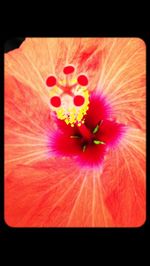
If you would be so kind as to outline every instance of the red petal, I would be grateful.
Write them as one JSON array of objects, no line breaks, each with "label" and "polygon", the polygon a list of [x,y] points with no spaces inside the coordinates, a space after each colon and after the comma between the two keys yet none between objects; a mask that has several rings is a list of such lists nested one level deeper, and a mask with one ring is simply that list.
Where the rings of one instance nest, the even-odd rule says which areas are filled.
[{"label": "red petal", "polygon": [[81,149],[80,154],[78,154],[77,161],[82,167],[91,167],[95,168],[96,167],[100,167],[100,166],[103,161],[106,150],[106,146],[104,145],[102,145],[88,144],[84,152]]},{"label": "red petal", "polygon": [[19,163],[26,163],[33,160],[35,161],[40,159],[47,158],[47,144],[48,134],[51,130],[52,126],[52,121],[49,113],[49,109],[44,102],[40,96],[39,92],[34,90],[18,81],[13,77],[10,76],[5,78],[5,144],[6,142],[5,151],[5,157],[6,163],[8,160],[8,170],[14,167]]},{"label": "red petal", "polygon": [[[145,180],[146,176],[145,151],[146,148],[145,141],[143,141],[144,135],[141,131],[137,132],[134,128],[132,135],[129,134],[123,142],[124,145],[120,144],[117,149],[109,151],[108,155],[106,155],[106,159],[103,171],[101,178],[102,183],[105,193],[104,197],[107,208],[112,215],[113,220],[117,227],[130,227],[141,226],[145,222],[146,216],[145,210],[146,200],[146,184]],[[130,141],[130,144],[127,142]]]},{"label": "red petal", "polygon": [[111,110],[109,105],[106,100],[104,96],[99,93],[100,94],[98,94],[94,92],[90,95],[90,99],[89,110],[87,111],[87,115],[85,117],[86,121],[86,125],[92,129],[94,129],[96,125],[100,122],[100,120],[108,119],[111,113]]},{"label": "red petal", "polygon": [[66,124],[64,121],[57,118],[55,114],[54,116],[53,116],[56,123],[59,129],[63,132],[65,133],[63,134],[70,135],[75,135],[79,133],[76,127],[71,127],[71,126]]},{"label": "red petal", "polygon": [[121,138],[125,132],[126,131],[126,127],[124,125],[117,123],[114,121],[104,120],[101,125],[97,135],[98,135],[99,140],[106,142],[106,145],[113,146],[118,143]]},{"label": "red petal", "polygon": [[[59,156],[76,156],[80,153],[81,149],[81,139],[71,138],[71,135],[66,132],[57,131],[52,135],[50,137],[50,148],[54,154],[55,154]],[[72,134],[73,137],[75,135],[73,131]]]},{"label": "red petal", "polygon": [[72,184],[76,179],[80,171],[77,167],[71,160],[57,160],[57,168],[56,165],[56,161],[52,160],[46,160],[41,163],[39,161],[37,164],[27,165],[18,165],[17,167],[13,167],[13,172],[9,172],[5,181],[5,221],[9,226],[16,227],[41,227],[66,226],[70,212],[74,203],[73,198],[76,198],[78,191],[80,187],[80,182],[77,183],[77,190],[72,190]]},{"label": "red petal", "polygon": [[[50,127],[50,121],[44,119],[49,112],[46,104],[48,97],[44,84],[48,74],[56,70],[56,73],[61,73],[68,54],[69,61],[78,67],[78,72],[88,69],[89,89],[95,89],[98,81],[104,92],[112,102],[119,120],[126,123],[135,128],[145,129],[145,44],[140,38],[109,38],[105,39],[99,38],[78,38],[72,39],[64,38],[60,39],[52,38],[30,38],[25,41],[21,48],[7,54],[5,58],[5,69],[8,74],[13,75],[24,84],[20,91],[25,93],[20,98],[11,81],[9,90],[10,98],[6,100],[7,109],[10,116],[5,123],[8,144],[13,144],[14,148],[6,146],[6,154],[10,159],[21,158],[16,162],[6,164],[5,173],[5,221],[11,226],[37,226],[58,227],[67,226],[69,220],[69,226],[101,226],[117,226],[141,226],[145,220],[145,184],[145,137],[140,129],[138,134],[133,133],[133,139],[129,138],[121,153],[118,149],[106,158],[106,163],[102,175],[98,173],[101,184],[95,183],[92,170],[78,177],[81,171],[76,171],[77,166],[72,167],[73,160],[65,159],[58,160],[53,158],[51,163],[47,159],[44,170],[38,157],[36,166],[21,166],[19,162],[26,163],[22,158],[24,153],[33,152],[33,138],[37,146],[37,138],[42,144],[46,144],[44,130]],[[29,126],[24,133],[24,125]],[[22,148],[17,144],[24,144]],[[15,101],[19,106],[18,110],[16,105]],[[80,180],[76,183],[72,183],[76,180]]]}]

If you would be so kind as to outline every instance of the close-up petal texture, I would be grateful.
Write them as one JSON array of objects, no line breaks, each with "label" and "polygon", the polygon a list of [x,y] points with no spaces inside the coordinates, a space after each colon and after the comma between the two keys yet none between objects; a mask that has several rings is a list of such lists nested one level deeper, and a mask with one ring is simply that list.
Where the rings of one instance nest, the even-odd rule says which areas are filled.
[{"label": "close-up petal texture", "polygon": [[4,219],[6,224],[11,227],[138,227],[144,225],[146,218],[146,176],[145,172],[146,162],[146,80],[146,47],[144,41],[139,38],[26,38],[19,48],[4,54],[4,99],[5,103],[4,110],[5,163],[4,188]]}]

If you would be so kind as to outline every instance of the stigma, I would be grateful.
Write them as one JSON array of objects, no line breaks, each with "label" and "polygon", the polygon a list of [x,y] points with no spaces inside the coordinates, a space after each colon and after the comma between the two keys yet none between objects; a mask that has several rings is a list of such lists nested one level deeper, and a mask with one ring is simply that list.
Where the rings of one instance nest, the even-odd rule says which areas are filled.
[{"label": "stigma", "polygon": [[59,79],[53,75],[48,76],[46,80],[46,86],[50,88],[49,94],[50,98],[50,109],[54,112],[56,113],[58,119],[63,120],[67,125],[71,125],[73,128],[75,125],[79,127],[84,123],[84,116],[86,115],[87,111],[89,108],[89,100],[88,83],[88,79],[86,75],[82,73],[76,76],[75,73],[75,69],[73,65],[68,65],[63,68],[63,73],[64,77],[63,79]]}]

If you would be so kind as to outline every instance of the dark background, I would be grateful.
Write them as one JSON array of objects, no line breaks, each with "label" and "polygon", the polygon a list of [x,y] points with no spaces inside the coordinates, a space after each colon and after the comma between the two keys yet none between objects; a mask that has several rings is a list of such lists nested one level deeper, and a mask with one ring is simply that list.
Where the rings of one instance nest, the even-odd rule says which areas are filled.
[{"label": "dark background", "polygon": [[5,42],[4,47],[4,51],[5,53],[15,49],[19,47],[24,40],[26,38],[20,38],[22,37],[18,38],[20,37],[16,38],[10,39],[6,41]]}]

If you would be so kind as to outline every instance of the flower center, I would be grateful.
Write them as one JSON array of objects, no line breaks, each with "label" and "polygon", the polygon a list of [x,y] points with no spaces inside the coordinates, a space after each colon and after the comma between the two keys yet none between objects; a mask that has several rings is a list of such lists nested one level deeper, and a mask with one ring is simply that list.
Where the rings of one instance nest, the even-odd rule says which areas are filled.
[{"label": "flower center", "polygon": [[71,138],[80,139],[82,138],[82,149],[84,153],[85,151],[86,150],[88,145],[91,144],[99,145],[100,144],[105,144],[105,142],[101,140],[97,139],[96,134],[99,130],[100,126],[101,125],[103,121],[101,120],[96,126],[91,133],[91,130],[84,124],[83,124],[79,127],[78,128],[79,131],[81,136],[76,135],[72,136],[71,137]]},{"label": "flower center", "polygon": [[92,141],[93,135],[90,130],[91,129],[87,129],[89,128],[84,124],[83,124],[79,127],[78,128],[81,135],[84,139],[85,141],[89,142],[91,139]]}]

